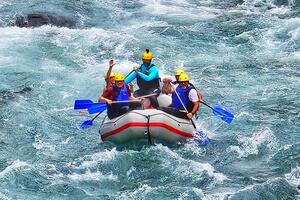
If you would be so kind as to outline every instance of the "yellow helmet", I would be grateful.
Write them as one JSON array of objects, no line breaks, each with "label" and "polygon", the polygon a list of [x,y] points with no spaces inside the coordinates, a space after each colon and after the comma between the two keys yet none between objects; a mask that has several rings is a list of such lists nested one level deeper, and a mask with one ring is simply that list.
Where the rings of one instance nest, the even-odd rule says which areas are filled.
[{"label": "yellow helmet", "polygon": [[188,75],[186,74],[181,74],[179,77],[178,82],[182,82],[189,81],[190,80]]},{"label": "yellow helmet", "polygon": [[153,54],[152,53],[149,49],[145,49],[145,50],[142,54],[142,59],[149,60],[151,60],[153,58]]},{"label": "yellow helmet", "polygon": [[113,77],[117,76],[116,75],[116,73],[112,72],[111,71],[110,78]]},{"label": "yellow helmet", "polygon": [[181,69],[176,69],[175,72],[175,76],[178,76],[182,74],[185,74],[185,71]]},{"label": "yellow helmet", "polygon": [[123,73],[117,73],[115,76],[115,81],[124,81],[124,77],[125,78]]}]

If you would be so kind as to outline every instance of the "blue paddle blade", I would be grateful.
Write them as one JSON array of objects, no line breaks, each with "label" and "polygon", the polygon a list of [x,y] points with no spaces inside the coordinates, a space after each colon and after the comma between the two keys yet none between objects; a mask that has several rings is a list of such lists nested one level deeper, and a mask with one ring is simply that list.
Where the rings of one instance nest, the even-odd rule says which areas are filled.
[{"label": "blue paddle blade", "polygon": [[220,118],[224,121],[228,123],[229,124],[231,123],[234,117],[235,116],[231,113],[224,107],[220,105],[215,105],[213,109],[213,111],[214,115]]},{"label": "blue paddle blade", "polygon": [[87,120],[83,122],[80,127],[82,128],[86,128],[92,125],[93,121],[94,120]]},{"label": "blue paddle blade", "polygon": [[201,131],[198,131],[195,133],[194,140],[195,141],[197,145],[201,146],[205,146],[209,144],[210,143],[209,139],[205,133]]},{"label": "blue paddle blade", "polygon": [[107,109],[107,104],[105,103],[94,103],[94,104],[88,107],[88,111],[90,115],[91,114],[102,112]]},{"label": "blue paddle blade", "polygon": [[89,100],[75,100],[74,107],[74,109],[85,109],[89,107],[89,106],[93,104],[93,101]]}]

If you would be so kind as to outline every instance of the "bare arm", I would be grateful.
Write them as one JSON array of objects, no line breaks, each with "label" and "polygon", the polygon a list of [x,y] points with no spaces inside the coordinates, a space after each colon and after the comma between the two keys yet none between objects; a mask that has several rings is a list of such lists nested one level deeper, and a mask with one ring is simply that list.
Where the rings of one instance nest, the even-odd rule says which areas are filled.
[{"label": "bare arm", "polygon": [[199,101],[195,101],[197,102],[194,102],[194,106],[191,112],[189,113],[187,113],[187,117],[190,119],[192,119],[193,116],[197,111],[199,107]]},{"label": "bare arm", "polygon": [[191,112],[193,115],[196,113],[199,107],[199,102],[197,101],[198,102],[194,102],[194,106]]},{"label": "bare arm", "polygon": [[113,59],[109,61],[109,68],[106,74],[105,79],[108,83],[108,81],[109,80],[111,73],[112,69],[115,64]]},{"label": "bare arm", "polygon": [[111,101],[113,100],[109,99],[109,95],[111,92],[112,88],[108,88],[104,89],[104,90],[102,94],[98,99],[99,102],[104,102],[110,104],[113,102]]},{"label": "bare arm", "polygon": [[203,97],[200,91],[201,90],[197,90],[196,89],[199,100],[199,102],[203,101]]},{"label": "bare arm", "polygon": [[108,103],[109,105],[112,104],[112,100],[106,98],[102,96],[101,95],[98,99],[99,103],[100,102]]}]

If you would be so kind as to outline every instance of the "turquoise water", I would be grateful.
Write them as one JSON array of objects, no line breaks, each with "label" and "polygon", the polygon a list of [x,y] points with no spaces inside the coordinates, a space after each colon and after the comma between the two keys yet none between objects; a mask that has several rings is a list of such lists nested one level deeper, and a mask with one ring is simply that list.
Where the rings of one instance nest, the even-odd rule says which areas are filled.
[{"label": "turquoise water", "polygon": [[[0,199],[299,199],[300,171],[300,99],[300,3],[295,0],[236,0],[204,1],[185,0],[169,1],[165,0],[115,1],[98,0],[76,1],[1,0],[0,6]],[[197,123],[198,129],[204,130],[212,141],[208,147],[202,148],[189,144],[174,148],[158,144],[154,146],[133,145],[123,148],[99,141],[98,130],[104,113],[94,122],[91,128],[83,130],[79,128],[81,122],[92,117],[73,110],[74,99],[97,99],[105,84],[102,78],[108,67],[108,62],[112,57],[116,62],[115,71],[128,72],[140,62],[140,52],[149,47],[155,54],[154,63],[158,65],[162,77],[173,73],[178,66],[186,70],[195,84],[201,91],[206,102],[210,104],[220,103],[228,107],[237,116],[230,126],[214,116],[208,107],[201,106]],[[51,12],[74,19],[76,25],[73,29],[48,26],[33,29],[10,26],[16,16],[37,11]]]}]

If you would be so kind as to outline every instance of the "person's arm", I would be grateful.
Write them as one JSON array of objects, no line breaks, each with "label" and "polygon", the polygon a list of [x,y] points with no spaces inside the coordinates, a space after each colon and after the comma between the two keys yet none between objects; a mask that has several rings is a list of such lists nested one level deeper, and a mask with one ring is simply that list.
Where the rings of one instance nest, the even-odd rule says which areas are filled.
[{"label": "person's arm", "polygon": [[127,76],[124,81],[124,84],[127,84],[134,80],[136,78],[137,74],[135,71],[133,71],[128,75]]},{"label": "person's arm", "polygon": [[192,115],[190,117],[188,116],[190,120],[193,116],[193,114],[194,116],[197,111],[199,107],[199,101],[196,102],[192,102],[194,103],[194,106],[191,112]]},{"label": "person's arm", "polygon": [[201,90],[196,89],[194,85],[192,83],[188,83],[196,90],[198,98],[200,102],[203,101],[203,97],[200,91]]},{"label": "person's arm", "polygon": [[191,112],[187,114],[187,117],[190,119],[192,119],[193,116],[197,111],[199,107],[199,100],[197,92],[195,89],[191,89],[189,93],[189,100],[193,102],[194,104],[193,108]]},{"label": "person's arm", "polygon": [[192,119],[193,116],[197,111],[199,107],[199,101],[195,102],[193,102],[194,104],[194,106],[191,112],[189,113],[187,113],[187,117],[190,119]]},{"label": "person's arm", "polygon": [[201,93],[200,94],[200,90],[195,90],[197,91],[197,95],[199,100],[199,102],[203,101],[203,97]]},{"label": "person's arm", "polygon": [[158,68],[155,66],[154,66],[150,68],[149,73],[150,74],[146,75],[140,72],[138,72],[138,74],[143,80],[148,81],[149,81],[159,78]]},{"label": "person's arm", "polygon": [[114,88],[106,88],[103,92],[103,94],[98,98],[98,102],[104,102],[109,104],[110,105],[112,104],[112,100],[110,99],[109,98],[110,95],[113,89]]},{"label": "person's arm", "polygon": [[100,102],[102,102],[106,103],[110,105],[112,104],[112,100],[109,99],[102,96],[100,96],[99,99]]},{"label": "person's arm", "polygon": [[113,66],[115,65],[114,60],[110,60],[109,63],[109,68],[106,74],[105,79],[108,84],[110,77]]},{"label": "person's arm", "polygon": [[141,98],[137,98],[132,95],[130,94],[132,94],[129,86],[127,84],[126,86],[128,94],[129,100],[133,100],[138,102],[143,103],[143,100],[145,99]]},{"label": "person's arm", "polygon": [[135,92],[134,91],[134,85],[131,83],[129,83],[129,88],[131,93]]}]

